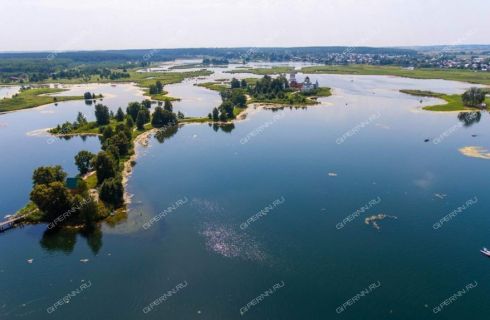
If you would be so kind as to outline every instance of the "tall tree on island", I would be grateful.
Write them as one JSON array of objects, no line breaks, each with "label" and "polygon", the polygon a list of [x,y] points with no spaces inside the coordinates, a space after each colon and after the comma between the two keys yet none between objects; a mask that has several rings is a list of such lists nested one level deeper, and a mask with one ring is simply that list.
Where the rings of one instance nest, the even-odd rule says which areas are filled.
[{"label": "tall tree on island", "polygon": [[93,168],[92,163],[93,159],[95,158],[95,154],[85,150],[81,150],[75,157],[75,163],[81,175],[83,175],[87,173]]},{"label": "tall tree on island", "polygon": [[122,109],[120,108],[122,107],[119,107],[116,113],[115,118],[118,122],[122,122],[124,120],[125,116],[125,115]]},{"label": "tall tree on island", "polygon": [[170,100],[166,99],[168,100],[165,100],[164,106],[164,110],[168,111],[173,112],[173,106]]},{"label": "tall tree on island", "polygon": [[95,113],[96,121],[98,125],[105,125],[109,124],[110,120],[110,114],[107,106],[101,104],[97,104],[96,106],[95,104]]}]

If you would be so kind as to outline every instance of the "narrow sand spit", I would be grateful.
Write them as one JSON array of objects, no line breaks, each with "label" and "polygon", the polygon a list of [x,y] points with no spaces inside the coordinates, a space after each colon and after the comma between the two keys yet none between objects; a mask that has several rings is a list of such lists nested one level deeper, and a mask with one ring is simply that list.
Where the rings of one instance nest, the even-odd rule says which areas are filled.
[{"label": "narrow sand spit", "polygon": [[479,146],[468,146],[459,149],[459,152],[466,156],[471,157],[483,159],[490,160],[490,152],[488,152],[488,150],[483,147]]},{"label": "narrow sand spit", "polygon": [[134,141],[134,154],[124,163],[124,167],[122,173],[122,182],[124,186],[125,191],[124,198],[126,204],[130,204],[132,196],[127,191],[127,185],[129,177],[132,173],[132,162],[136,161],[138,157],[138,150],[137,146],[139,145],[144,147],[148,147],[150,137],[159,129],[152,129],[145,132],[136,137]]}]

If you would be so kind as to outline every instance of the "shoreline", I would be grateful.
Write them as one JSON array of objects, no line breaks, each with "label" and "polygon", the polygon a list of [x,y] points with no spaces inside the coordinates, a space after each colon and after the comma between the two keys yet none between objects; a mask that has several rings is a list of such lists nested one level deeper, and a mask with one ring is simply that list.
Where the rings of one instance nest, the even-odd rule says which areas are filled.
[{"label": "shoreline", "polygon": [[142,133],[135,138],[133,142],[134,146],[134,153],[124,162],[123,167],[121,174],[122,178],[122,182],[124,189],[124,197],[123,195],[125,205],[129,205],[133,196],[127,190],[127,186],[131,175],[133,171],[132,163],[136,161],[139,155],[138,152],[138,145],[142,147],[148,147],[151,135],[155,133],[159,129],[153,128],[149,130]]}]

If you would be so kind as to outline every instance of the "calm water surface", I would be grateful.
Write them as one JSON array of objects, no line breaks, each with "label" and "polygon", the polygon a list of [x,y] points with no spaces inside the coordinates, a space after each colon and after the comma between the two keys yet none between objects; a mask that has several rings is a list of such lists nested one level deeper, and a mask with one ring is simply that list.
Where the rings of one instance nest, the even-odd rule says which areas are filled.
[{"label": "calm water surface", "polygon": [[[0,234],[0,319],[242,319],[240,309],[275,285],[277,289],[243,314],[246,319],[486,319],[490,309],[490,261],[479,254],[479,248],[490,245],[490,203],[487,196],[490,161],[463,156],[457,149],[467,146],[490,147],[490,119],[487,113],[482,114],[479,122],[463,127],[456,113],[430,113],[419,108],[437,100],[409,96],[399,93],[399,89],[418,89],[461,94],[469,85],[458,82],[363,76],[311,75],[312,80],[333,88],[334,96],[320,100],[323,104],[305,109],[253,110],[246,119],[224,130],[205,125],[187,125],[165,140],[152,139],[148,147],[138,147],[139,157],[127,189],[134,195],[127,220],[115,226],[104,225],[100,231],[90,235],[62,234],[52,236],[44,234],[45,226],[30,226]],[[73,101],[0,116],[0,161],[0,214],[11,213],[24,205],[31,187],[30,174],[39,165],[60,164],[71,174],[75,174],[73,157],[81,148],[97,152],[100,146],[97,138],[48,141],[49,137],[31,133],[75,117],[79,110],[92,117],[93,107]],[[174,105],[187,115],[205,115],[220,102],[216,93],[194,86],[196,79],[166,87],[171,94],[183,99]],[[132,100],[142,100],[141,93],[130,85],[90,87],[90,91],[105,94],[104,102],[114,110]],[[432,309],[475,280],[478,284],[436,315]],[[478,200],[436,231],[432,225],[470,199]],[[84,284],[91,283],[89,287],[48,315],[47,308]],[[180,284],[182,288],[146,314],[142,309]],[[372,284],[379,286],[339,313],[339,307]],[[339,222],[373,200],[378,202],[339,229]],[[365,218],[379,214],[390,216],[378,222],[379,229],[365,223]],[[268,206],[270,212],[244,228],[242,223]],[[146,230],[142,226],[160,212],[163,218]],[[436,138],[450,129],[450,134],[437,144],[423,140]],[[206,80],[232,76],[220,71]],[[83,93],[87,88],[83,86],[72,89]]]}]

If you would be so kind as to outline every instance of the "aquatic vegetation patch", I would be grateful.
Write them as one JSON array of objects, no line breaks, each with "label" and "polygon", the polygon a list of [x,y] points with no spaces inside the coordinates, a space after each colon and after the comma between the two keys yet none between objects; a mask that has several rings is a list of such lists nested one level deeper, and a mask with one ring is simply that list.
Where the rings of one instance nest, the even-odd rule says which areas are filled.
[{"label": "aquatic vegetation patch", "polygon": [[379,215],[375,215],[365,218],[365,224],[370,225],[372,225],[375,229],[379,230],[381,229],[378,223],[378,222],[387,218],[394,219],[399,219],[395,216],[391,216],[384,214],[377,214]]},{"label": "aquatic vegetation patch", "polygon": [[459,152],[464,155],[468,157],[478,158],[483,159],[490,160],[490,152],[486,149],[484,147],[478,146],[468,146],[459,149]]}]

